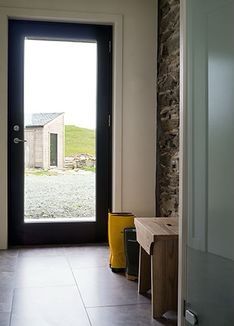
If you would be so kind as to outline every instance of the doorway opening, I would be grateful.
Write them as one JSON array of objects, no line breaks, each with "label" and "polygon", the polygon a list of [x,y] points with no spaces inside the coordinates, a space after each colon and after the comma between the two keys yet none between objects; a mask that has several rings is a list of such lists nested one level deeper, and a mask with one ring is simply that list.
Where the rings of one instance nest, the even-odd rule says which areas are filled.
[{"label": "doorway opening", "polygon": [[9,243],[14,245],[31,244],[58,244],[103,241],[107,239],[107,219],[108,211],[111,207],[111,156],[112,130],[110,125],[112,110],[112,57],[110,44],[112,40],[112,27],[106,25],[78,24],[9,20],[9,95],[8,99],[9,109]]}]

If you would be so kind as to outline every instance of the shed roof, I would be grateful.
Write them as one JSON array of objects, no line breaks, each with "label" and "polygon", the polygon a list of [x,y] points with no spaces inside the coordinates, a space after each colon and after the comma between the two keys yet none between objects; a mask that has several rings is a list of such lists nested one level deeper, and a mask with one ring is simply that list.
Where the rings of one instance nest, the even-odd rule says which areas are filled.
[{"label": "shed roof", "polygon": [[25,127],[42,127],[64,113],[60,113],[34,113],[29,115],[25,115]]}]

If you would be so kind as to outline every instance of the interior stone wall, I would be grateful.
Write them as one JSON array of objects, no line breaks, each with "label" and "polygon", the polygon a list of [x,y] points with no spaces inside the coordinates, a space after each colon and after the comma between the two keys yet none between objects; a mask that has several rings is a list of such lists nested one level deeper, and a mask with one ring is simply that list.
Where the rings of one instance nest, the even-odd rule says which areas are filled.
[{"label": "interior stone wall", "polygon": [[157,89],[157,150],[157,175],[156,198],[157,216],[177,216],[178,212],[179,194],[179,30],[180,0],[158,0],[158,11],[159,15],[158,22],[158,66]]}]

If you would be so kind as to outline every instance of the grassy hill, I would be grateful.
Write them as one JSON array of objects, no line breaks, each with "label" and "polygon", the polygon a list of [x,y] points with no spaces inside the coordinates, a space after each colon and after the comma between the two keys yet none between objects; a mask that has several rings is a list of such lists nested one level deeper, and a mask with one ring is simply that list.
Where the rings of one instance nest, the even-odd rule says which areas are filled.
[{"label": "grassy hill", "polygon": [[82,128],[72,125],[66,125],[65,128],[65,156],[72,156],[80,153],[95,154],[95,131],[93,130]]}]

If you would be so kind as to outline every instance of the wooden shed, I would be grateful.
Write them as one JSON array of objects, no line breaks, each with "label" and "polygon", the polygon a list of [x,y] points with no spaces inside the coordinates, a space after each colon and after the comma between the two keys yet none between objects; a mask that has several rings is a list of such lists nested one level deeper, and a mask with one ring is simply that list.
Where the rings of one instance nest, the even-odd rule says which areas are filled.
[{"label": "wooden shed", "polygon": [[62,168],[64,167],[64,113],[35,113],[29,116],[26,116],[25,127],[25,138],[27,141],[25,144],[25,168],[37,168],[48,169],[53,167]]}]

